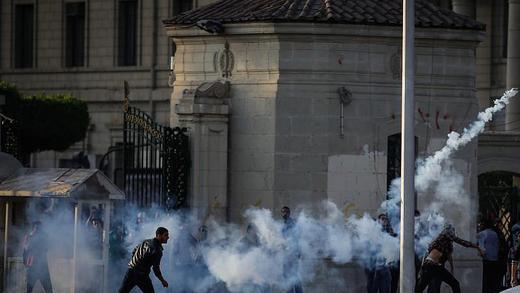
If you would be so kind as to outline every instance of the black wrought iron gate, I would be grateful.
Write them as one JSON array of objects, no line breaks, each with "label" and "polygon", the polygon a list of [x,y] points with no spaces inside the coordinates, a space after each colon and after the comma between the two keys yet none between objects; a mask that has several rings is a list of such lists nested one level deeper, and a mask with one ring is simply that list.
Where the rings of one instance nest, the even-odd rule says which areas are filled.
[{"label": "black wrought iron gate", "polygon": [[0,151],[11,154],[11,155],[20,160],[21,160],[20,143],[20,133],[19,126],[17,121],[1,114],[0,115]]},{"label": "black wrought iron gate", "polygon": [[503,238],[505,240],[509,242],[512,239],[510,234],[512,225],[517,221],[519,200],[518,195],[518,189],[513,186],[512,178],[512,174],[507,172],[491,172],[485,174],[479,175],[478,179],[479,205],[479,212],[482,218],[490,220],[496,224],[496,228]]},{"label": "black wrought iron gate", "polygon": [[186,206],[187,191],[190,162],[189,141],[186,128],[172,128],[158,124],[146,113],[129,105],[128,92],[125,85],[124,118],[123,147],[123,161],[122,170],[123,186],[128,201],[142,207],[149,207],[155,205],[164,207],[168,209],[176,209]]},{"label": "black wrought iron gate", "polygon": [[513,245],[512,240],[512,227],[518,219],[519,195],[518,190],[513,183],[513,174],[508,172],[489,172],[478,176],[479,210],[480,221],[487,220],[494,224],[500,240],[499,253],[499,270],[498,274],[502,277],[505,277],[508,259],[507,257],[509,249]]}]

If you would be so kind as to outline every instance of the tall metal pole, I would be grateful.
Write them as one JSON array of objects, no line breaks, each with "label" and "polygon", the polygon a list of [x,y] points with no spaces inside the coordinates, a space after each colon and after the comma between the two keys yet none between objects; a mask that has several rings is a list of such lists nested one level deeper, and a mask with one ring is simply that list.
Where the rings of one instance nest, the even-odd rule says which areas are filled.
[{"label": "tall metal pole", "polygon": [[78,252],[79,248],[78,247],[79,243],[78,239],[79,235],[79,208],[80,203],[79,202],[74,205],[74,216],[73,247],[72,270],[71,286],[70,291],[71,293],[75,293],[77,284],[76,283],[78,277],[77,272]]},{"label": "tall metal pole", "polygon": [[3,267],[3,287],[5,293],[7,291],[8,279],[8,251],[10,222],[9,220],[11,216],[10,213],[10,205],[9,201],[5,201],[5,216],[4,221],[5,219],[4,236],[4,249],[3,254],[4,252]]},{"label": "tall metal pole", "polygon": [[415,203],[414,182],[415,168],[414,170],[415,148],[414,123],[414,61],[415,57],[414,48],[414,28],[415,24],[414,9],[414,0],[403,0],[403,12],[402,75],[402,93],[401,102],[402,106],[401,139],[401,195],[400,250],[400,292],[405,293],[414,292],[415,282],[415,262],[414,239],[414,217]]}]

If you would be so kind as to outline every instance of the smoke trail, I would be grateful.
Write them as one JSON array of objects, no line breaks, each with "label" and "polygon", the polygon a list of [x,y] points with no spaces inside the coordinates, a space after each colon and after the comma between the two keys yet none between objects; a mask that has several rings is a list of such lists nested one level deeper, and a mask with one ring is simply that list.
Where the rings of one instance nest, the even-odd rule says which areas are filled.
[{"label": "smoke trail", "polygon": [[427,190],[433,182],[439,182],[443,174],[442,170],[443,164],[453,153],[461,147],[467,144],[480,133],[484,130],[485,124],[491,120],[493,114],[505,108],[511,98],[518,93],[518,89],[514,88],[505,92],[501,98],[494,101],[494,106],[488,108],[478,114],[477,120],[471,123],[468,128],[464,128],[462,134],[454,131],[448,134],[448,139],[445,146],[440,150],[436,152],[431,156],[423,160],[418,162],[418,165],[415,178],[415,187],[420,192]]},{"label": "smoke trail", "polygon": [[[509,99],[513,97],[517,94],[518,90],[513,88],[505,92],[503,96],[499,99],[495,100],[494,106],[490,107],[479,113],[476,120],[463,130],[462,134],[453,131],[448,134],[448,138],[444,147],[427,158],[422,159],[418,159],[416,163],[417,167],[415,175],[415,185],[418,195],[422,196],[429,191],[433,196],[433,201],[425,208],[429,213],[425,218],[436,219],[438,225],[443,221],[444,217],[439,215],[439,211],[443,210],[444,206],[451,206],[451,210],[454,205],[464,207],[469,207],[469,197],[464,186],[464,181],[465,177],[458,171],[453,161],[448,160],[454,152],[467,144],[480,133],[484,130],[485,124],[491,120],[493,114],[503,109],[509,103]],[[387,212],[395,232],[399,232],[400,210],[400,182],[401,178],[396,178],[391,184],[388,193],[388,199],[381,204],[381,209]],[[452,215],[450,221],[459,220],[463,226],[469,218],[466,214],[460,213],[457,215]],[[422,216],[420,220],[425,219]],[[455,220],[453,217],[459,217]]]}]

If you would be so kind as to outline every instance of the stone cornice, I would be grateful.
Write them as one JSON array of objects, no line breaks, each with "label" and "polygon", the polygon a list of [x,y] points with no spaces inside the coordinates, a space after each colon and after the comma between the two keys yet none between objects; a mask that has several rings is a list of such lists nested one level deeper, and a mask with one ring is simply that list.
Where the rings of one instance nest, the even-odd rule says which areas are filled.
[{"label": "stone cornice", "polygon": [[[179,26],[166,28],[167,35],[176,39],[190,38],[204,40],[210,43],[212,39],[217,42],[227,37],[243,35],[300,35],[308,38],[310,35],[315,36],[334,36],[394,38],[400,39],[402,33],[400,27],[369,25],[335,24],[313,23],[275,23],[255,22],[257,23],[225,24],[225,34],[217,35],[210,34],[193,26]],[[451,29],[425,28],[416,28],[416,39],[421,40],[443,40],[463,42],[471,42],[476,44],[484,40],[485,33],[481,31]]]},{"label": "stone cornice", "polygon": [[513,147],[520,147],[520,132],[491,132],[487,131],[480,135],[478,139],[479,146],[490,146]]}]

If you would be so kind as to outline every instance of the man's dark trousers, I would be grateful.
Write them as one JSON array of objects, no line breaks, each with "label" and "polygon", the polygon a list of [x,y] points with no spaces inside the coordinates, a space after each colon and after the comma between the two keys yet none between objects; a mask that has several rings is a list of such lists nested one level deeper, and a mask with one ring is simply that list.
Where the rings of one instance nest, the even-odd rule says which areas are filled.
[{"label": "man's dark trousers", "polygon": [[155,292],[150,278],[148,273],[141,272],[133,269],[129,268],[126,273],[121,287],[118,292],[121,293],[128,293],[136,286],[141,289],[145,293],[153,293]]},{"label": "man's dark trousers", "polygon": [[500,278],[500,265],[498,261],[483,260],[483,280],[482,287],[483,285],[482,292],[485,293],[495,293],[499,292]]},{"label": "man's dark trousers", "polygon": [[37,264],[33,266],[27,268],[27,293],[31,293],[35,285],[38,280],[40,281],[46,293],[53,293],[52,286],[48,266],[46,262],[45,263]]},{"label": "man's dark trousers", "polygon": [[416,284],[415,291],[417,293],[422,293],[425,288],[435,279],[448,284],[451,288],[453,293],[461,293],[460,286],[459,282],[455,279],[453,275],[442,265],[434,263],[428,262],[424,262],[420,272],[419,277]]}]

